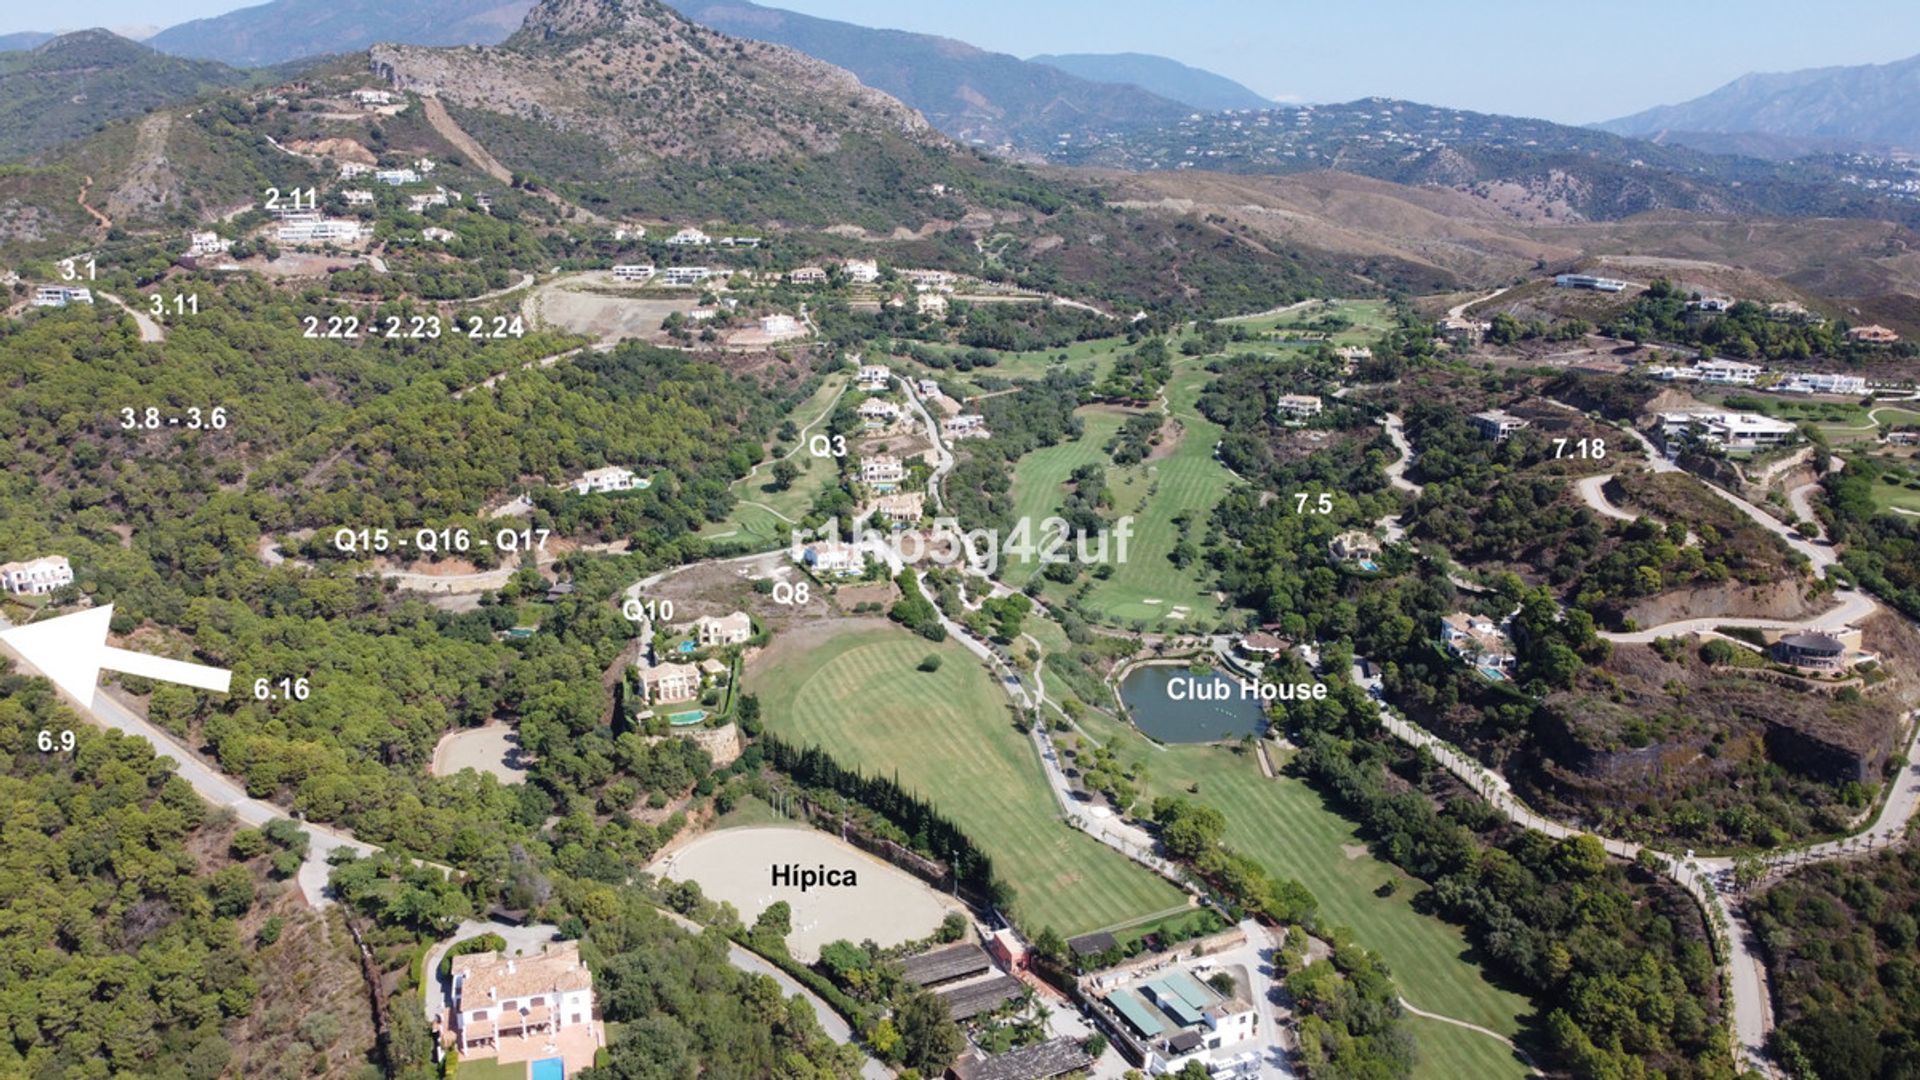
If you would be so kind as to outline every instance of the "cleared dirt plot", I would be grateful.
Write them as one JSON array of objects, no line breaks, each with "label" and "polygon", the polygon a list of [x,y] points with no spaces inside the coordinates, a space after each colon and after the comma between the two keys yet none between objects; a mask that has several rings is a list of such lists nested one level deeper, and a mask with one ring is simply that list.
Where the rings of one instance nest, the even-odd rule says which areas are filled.
[{"label": "cleared dirt plot", "polygon": [[[761,826],[719,830],[702,835],[648,868],[653,873],[676,880],[697,882],[707,897],[732,903],[749,924],[774,901],[786,901],[792,909],[792,930],[787,943],[796,958],[812,963],[823,945],[841,939],[858,942],[869,938],[885,946],[922,938],[936,930],[949,911],[964,911],[964,907],[914,876],[826,833],[808,827]],[[792,867],[797,872],[852,874],[854,885],[776,881],[775,869]]]},{"label": "cleared dirt plot", "polygon": [[450,733],[442,738],[436,746],[430,770],[435,777],[453,775],[467,768],[493,775],[503,783],[515,784],[524,782],[528,767],[528,761],[516,729],[504,723],[491,723],[481,727]]},{"label": "cleared dirt plot", "polygon": [[606,340],[635,339],[652,342],[667,340],[660,324],[671,312],[688,310],[696,306],[698,292],[690,289],[684,297],[648,297],[622,294],[630,289],[614,283],[609,273],[594,273],[562,277],[536,290],[525,302],[525,312],[541,325]]}]

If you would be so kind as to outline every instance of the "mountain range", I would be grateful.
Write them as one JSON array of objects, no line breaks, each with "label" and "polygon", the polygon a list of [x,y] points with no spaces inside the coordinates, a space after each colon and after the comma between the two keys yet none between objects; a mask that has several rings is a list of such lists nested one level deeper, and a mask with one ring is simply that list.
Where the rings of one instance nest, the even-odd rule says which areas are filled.
[{"label": "mountain range", "polygon": [[1670,141],[1711,144],[1713,136],[1752,135],[1786,141],[1773,144],[1810,150],[1891,147],[1920,152],[1920,54],[1887,64],[1827,67],[1789,72],[1745,75],[1701,97],[1683,103],[1662,106],[1596,125],[1605,131],[1640,137],[1666,136]]},{"label": "mountain range", "polygon": [[153,47],[178,56],[215,60],[237,67],[268,66],[313,56],[362,50],[381,41],[431,45],[493,44],[516,31],[533,0],[275,0],[213,17],[189,21],[163,30],[148,40]]},{"label": "mountain range", "polygon": [[745,0],[677,0],[681,11],[697,23],[733,35],[788,46],[853,72],[864,84],[888,93],[920,111],[937,128],[961,142],[1037,152],[1060,137],[1169,123],[1191,111],[1190,106],[1131,85],[1091,81],[1055,67],[985,50],[948,38],[896,30],[874,29],[753,4]]},{"label": "mountain range", "polygon": [[24,51],[0,52],[0,133],[0,159],[15,158],[81,138],[101,124],[142,113],[212,89],[246,83],[251,75],[218,62],[190,60],[164,54],[104,30],[87,30],[55,37]]},{"label": "mountain range", "polygon": [[1028,58],[1030,62],[1055,68],[1094,82],[1131,84],[1163,97],[1202,111],[1269,108],[1274,103],[1232,79],[1164,57],[1151,54],[1129,52],[1101,54],[1043,54]]}]

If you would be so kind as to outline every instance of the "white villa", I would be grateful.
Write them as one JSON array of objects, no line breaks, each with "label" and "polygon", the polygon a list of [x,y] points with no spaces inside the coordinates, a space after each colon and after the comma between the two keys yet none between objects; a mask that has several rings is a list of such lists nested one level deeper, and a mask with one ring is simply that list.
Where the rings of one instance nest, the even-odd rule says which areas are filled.
[{"label": "white villa", "polygon": [[1451,655],[1491,676],[1496,672],[1504,674],[1512,671],[1517,664],[1511,638],[1504,625],[1483,616],[1462,612],[1442,617],[1440,634],[1441,644]]},{"label": "white villa", "polygon": [[715,646],[740,646],[753,636],[753,619],[743,611],[733,611],[732,615],[702,615],[693,622],[693,638],[704,648]]},{"label": "white villa", "polygon": [[922,293],[916,297],[916,309],[919,314],[933,316],[945,316],[950,308],[947,298],[940,293]]},{"label": "white villa", "polygon": [[349,180],[362,176],[368,175],[374,172],[374,168],[366,164],[355,162],[342,162],[339,168],[338,175],[339,180]]},{"label": "white villa", "polygon": [[959,414],[946,419],[943,424],[944,433],[952,439],[970,438],[986,438],[989,434],[986,425],[985,417],[979,414]]},{"label": "white villa", "polygon": [[1301,423],[1313,417],[1320,415],[1324,408],[1322,400],[1318,395],[1284,394],[1278,397],[1275,404],[1275,415],[1284,422]]},{"label": "white villa", "polygon": [[702,680],[701,672],[696,665],[671,662],[649,666],[638,662],[634,666],[641,693],[649,704],[669,704],[692,700],[698,697]]},{"label": "white villa", "polygon": [[862,365],[859,370],[858,385],[861,390],[871,392],[886,391],[892,384],[892,371],[884,365]]},{"label": "white villa", "polygon": [[1475,426],[1484,437],[1497,441],[1504,441],[1517,431],[1523,430],[1531,426],[1530,421],[1496,409],[1474,414],[1471,419]]},{"label": "white villa", "polygon": [[536,956],[510,956],[495,951],[454,957],[451,961],[450,1007],[440,1036],[464,1058],[497,1057],[504,1063],[525,1061],[537,1057],[563,1056],[570,1072],[591,1066],[594,1051],[604,1045],[604,1030],[596,1017],[592,975],[581,959],[577,941],[550,944]]},{"label": "white villa", "polygon": [[351,207],[358,206],[372,206],[375,202],[373,191],[360,189],[351,189],[342,192],[346,204]]},{"label": "white villa", "polygon": [[839,541],[820,541],[793,550],[792,555],[794,561],[807,567],[815,573],[839,576],[850,576],[862,573],[865,566],[865,557],[855,544]]},{"label": "white villa", "polygon": [[295,246],[318,245],[331,243],[348,244],[359,242],[366,234],[361,223],[347,219],[320,218],[315,220],[285,220],[276,229],[276,238],[281,243]]},{"label": "white villa", "polygon": [[897,492],[882,496],[875,500],[871,507],[871,512],[877,513],[892,523],[910,523],[918,521],[924,514],[925,494],[921,492]]},{"label": "white villa", "polygon": [[373,172],[373,179],[377,182],[395,186],[418,182],[422,179],[421,173],[412,168],[378,170]]},{"label": "white villa", "polygon": [[900,414],[900,408],[891,402],[876,398],[870,398],[859,405],[858,413],[868,429],[877,429],[887,427],[897,420]]},{"label": "white villa", "polygon": [[1338,535],[1329,543],[1329,553],[1336,562],[1376,561],[1382,553],[1383,548],[1381,542],[1367,531],[1351,530]]},{"label": "white villa", "polygon": [[651,279],[655,274],[655,267],[651,264],[623,264],[613,266],[611,270],[613,279],[620,282],[643,283]]},{"label": "white villa", "polygon": [[819,267],[809,266],[795,269],[787,275],[788,281],[794,284],[816,285],[823,284],[827,281],[827,274],[825,270]]},{"label": "white villa", "polygon": [[186,256],[195,257],[223,253],[231,249],[233,243],[213,231],[191,232],[189,245]]},{"label": "white villa", "polygon": [[80,303],[93,304],[93,299],[90,289],[83,287],[56,285],[37,286],[30,304],[36,307],[64,307],[72,303]]},{"label": "white villa", "polygon": [[704,266],[676,266],[665,268],[659,272],[663,286],[682,287],[694,285],[703,282],[712,276],[712,270]]},{"label": "white villa", "polygon": [[1693,412],[1679,411],[1659,413],[1659,432],[1670,453],[1680,437],[1690,432],[1706,444],[1731,452],[1749,452],[1785,444],[1796,436],[1798,429],[1795,424],[1758,414],[1739,412]]},{"label": "white villa", "polygon": [[725,616],[715,617],[702,617],[694,621],[693,628],[698,644],[703,647],[723,646],[743,644],[753,636],[753,626],[750,616],[743,612],[736,611]]},{"label": "white villa", "polygon": [[860,470],[860,482],[881,490],[887,490],[903,481],[906,475],[906,467],[899,458],[888,455],[876,455],[862,460]]},{"label": "white villa", "polygon": [[1758,365],[1723,359],[1712,359],[1695,365],[1693,370],[1701,383],[1716,385],[1754,385],[1763,369]]},{"label": "white villa", "polygon": [[394,97],[390,91],[379,89],[363,88],[354,90],[351,95],[354,102],[361,105],[387,105],[392,103]]},{"label": "white villa", "polygon": [[68,559],[61,555],[51,555],[34,559],[0,564],[0,589],[15,595],[44,595],[73,582],[74,575]]},{"label": "white villa", "polygon": [[879,274],[878,262],[874,260],[859,260],[852,259],[842,262],[843,270],[848,280],[856,283],[869,284],[877,281]]},{"label": "white villa", "polygon": [[699,228],[688,227],[680,230],[670,237],[666,239],[665,243],[670,246],[706,246],[712,244],[712,239]]},{"label": "white villa", "polygon": [[1817,393],[1843,395],[1865,395],[1868,390],[1867,380],[1863,376],[1827,373],[1795,373],[1773,388],[1777,391],[1789,393]]},{"label": "white villa", "polygon": [[763,316],[759,321],[760,332],[769,337],[792,337],[804,332],[794,315],[781,313]]},{"label": "white villa", "polygon": [[644,487],[632,470],[617,466],[610,466],[587,471],[569,485],[577,494],[604,493],[633,490],[637,487]]},{"label": "white villa", "polygon": [[925,398],[935,398],[942,395],[937,381],[931,378],[923,378],[919,380],[917,389],[920,395]]},{"label": "white villa", "polygon": [[1371,360],[1373,355],[1369,347],[1361,346],[1348,346],[1335,349],[1335,356],[1342,361],[1343,371],[1349,374],[1353,373],[1361,362]]}]

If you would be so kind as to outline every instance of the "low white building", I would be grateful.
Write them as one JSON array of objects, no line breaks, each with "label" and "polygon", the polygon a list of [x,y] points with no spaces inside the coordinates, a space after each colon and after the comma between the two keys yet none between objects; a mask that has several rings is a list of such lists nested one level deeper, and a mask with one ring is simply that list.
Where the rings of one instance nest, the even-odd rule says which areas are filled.
[{"label": "low white building", "polygon": [[1684,437],[1690,434],[1706,445],[1735,453],[1753,452],[1785,444],[1796,438],[1798,430],[1795,424],[1759,414],[1727,411],[1717,412],[1697,412],[1678,411],[1659,413],[1659,433],[1670,454]]},{"label": "low white building", "polygon": [[458,238],[456,233],[444,228],[428,226],[422,230],[422,236],[426,241],[445,243],[453,242]]},{"label": "low white building", "polygon": [[613,266],[611,271],[614,281],[633,283],[645,283],[655,276],[656,270],[653,264],[622,264]]},{"label": "low white building", "polygon": [[1556,287],[1584,289],[1605,292],[1620,292],[1628,288],[1628,283],[1621,280],[1582,274],[1561,274],[1556,276],[1555,283]]},{"label": "low white building", "polygon": [[51,555],[28,560],[0,564],[0,590],[16,595],[44,595],[73,582],[74,574],[67,557],[59,555]]},{"label": "low white building", "polygon": [[710,278],[714,272],[709,268],[704,266],[677,266],[663,268],[658,274],[663,285],[675,287],[686,287],[698,284]]},{"label": "low white building", "polygon": [[876,260],[847,260],[842,263],[843,272],[848,280],[856,283],[869,284],[878,280],[880,270]]},{"label": "low white building", "polygon": [[609,466],[586,471],[570,485],[577,494],[606,493],[628,491],[642,486],[633,470],[617,466]]},{"label": "low white building", "polygon": [[56,285],[45,285],[36,288],[31,301],[33,307],[65,307],[72,303],[80,303],[93,304],[93,299],[90,289],[83,287]]},{"label": "low white building", "polygon": [[315,220],[285,220],[276,228],[276,238],[281,243],[296,246],[357,243],[366,235],[360,222],[347,219],[320,218]]},{"label": "low white building", "polygon": [[689,227],[680,230],[670,237],[666,239],[665,243],[670,246],[706,246],[712,244],[712,239],[700,229]]},{"label": "low white building", "polygon": [[374,167],[366,164],[351,161],[339,164],[338,179],[345,181],[374,173]]},{"label": "low white building", "polygon": [[865,556],[855,544],[839,541],[821,541],[801,546],[796,546],[791,553],[793,560],[817,574],[832,576],[853,576],[861,574],[865,567]]},{"label": "low white building", "polygon": [[372,173],[374,181],[392,186],[400,186],[405,184],[419,182],[422,178],[421,174],[413,168],[401,168],[378,170]]},{"label": "low white building", "polygon": [[355,89],[351,95],[354,102],[361,105],[370,106],[380,106],[392,104],[394,98],[393,94],[386,90],[370,88]]},{"label": "low white building", "polygon": [[925,398],[934,398],[942,395],[937,381],[931,378],[923,378],[918,381],[917,388],[920,395]]},{"label": "low white building", "polygon": [[881,392],[890,388],[893,376],[890,368],[883,365],[862,365],[859,369],[857,380],[859,389],[869,392]]},{"label": "low white building", "polygon": [[623,241],[644,239],[647,234],[646,227],[637,225],[623,225],[615,228],[613,232],[613,239],[617,242]]},{"label": "low white building", "polygon": [[369,190],[361,190],[356,189],[342,191],[346,203],[349,207],[366,206],[374,206],[375,198],[373,192]]},{"label": "low white building", "polygon": [[190,241],[186,256],[196,257],[223,253],[231,249],[233,242],[212,231],[198,231],[190,234]]},{"label": "low white building", "polygon": [[1471,419],[1475,426],[1484,437],[1497,441],[1504,441],[1517,431],[1523,430],[1531,426],[1531,422],[1523,418],[1495,409],[1474,414]]},{"label": "low white building", "polygon": [[416,194],[409,197],[409,207],[412,212],[418,213],[432,207],[443,207],[449,205],[450,201],[458,196],[442,186],[437,185],[432,192]]},{"label": "low white building", "polygon": [[787,278],[789,282],[794,284],[813,285],[825,284],[828,276],[823,268],[809,266],[798,268],[788,273]]},{"label": "low white building", "polygon": [[1284,394],[1278,397],[1275,404],[1275,414],[1282,422],[1301,423],[1321,414],[1324,406],[1321,398],[1316,395]]},{"label": "low white building", "polygon": [[988,438],[985,416],[978,414],[959,414],[946,419],[943,424],[943,430],[948,437],[953,439],[968,438]]},{"label": "low white building", "polygon": [[1854,396],[1865,395],[1868,391],[1867,381],[1863,376],[1826,373],[1794,373],[1774,389],[1791,393],[1817,393]]},{"label": "low white building", "polygon": [[792,314],[777,313],[761,317],[759,324],[761,333],[770,337],[789,337],[798,335],[804,332],[798,321]]},{"label": "low white building", "polygon": [[1693,370],[1697,377],[1703,384],[1722,385],[1754,385],[1763,370],[1759,365],[1724,359],[1713,359],[1696,364]]}]

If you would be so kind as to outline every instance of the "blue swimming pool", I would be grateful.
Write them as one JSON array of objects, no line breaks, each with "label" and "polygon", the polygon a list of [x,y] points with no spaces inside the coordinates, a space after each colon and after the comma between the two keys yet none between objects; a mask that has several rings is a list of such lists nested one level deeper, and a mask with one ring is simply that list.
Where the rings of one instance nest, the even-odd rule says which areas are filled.
[{"label": "blue swimming pool", "polygon": [[530,1063],[530,1080],[564,1080],[565,1076],[564,1061],[560,1058],[548,1058],[534,1061]]}]

